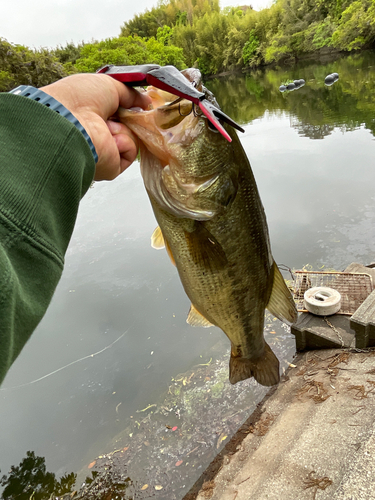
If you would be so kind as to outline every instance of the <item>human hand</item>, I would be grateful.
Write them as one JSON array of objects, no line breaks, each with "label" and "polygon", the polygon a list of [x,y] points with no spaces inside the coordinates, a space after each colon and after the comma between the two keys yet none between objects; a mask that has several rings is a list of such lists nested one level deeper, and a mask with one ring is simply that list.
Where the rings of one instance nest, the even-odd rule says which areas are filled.
[{"label": "human hand", "polygon": [[120,174],[135,160],[138,150],[138,138],[123,124],[110,120],[120,106],[124,108],[137,107],[147,108],[151,101],[148,96],[126,86],[107,75],[99,74],[77,74],[65,78],[40,89],[52,96],[67,108],[79,121],[89,135],[96,149],[98,160],[96,167],[95,180],[112,180]]}]

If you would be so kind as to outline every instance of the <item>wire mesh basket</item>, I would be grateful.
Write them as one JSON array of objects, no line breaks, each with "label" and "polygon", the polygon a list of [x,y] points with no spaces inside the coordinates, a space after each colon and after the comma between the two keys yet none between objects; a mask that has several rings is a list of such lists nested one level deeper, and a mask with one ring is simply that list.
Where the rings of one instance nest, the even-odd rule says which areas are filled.
[{"label": "wire mesh basket", "polygon": [[338,291],[341,295],[341,308],[337,314],[352,315],[371,293],[373,289],[372,277],[368,274],[364,273],[326,272],[294,271],[295,278],[294,285],[294,298],[298,312],[308,312],[304,305],[304,294],[309,288],[316,287],[329,287]]}]

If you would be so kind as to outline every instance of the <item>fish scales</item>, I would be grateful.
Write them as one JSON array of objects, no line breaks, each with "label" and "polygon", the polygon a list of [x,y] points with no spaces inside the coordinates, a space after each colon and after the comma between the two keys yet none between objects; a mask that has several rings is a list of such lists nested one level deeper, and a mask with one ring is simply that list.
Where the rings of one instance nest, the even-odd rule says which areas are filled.
[{"label": "fish scales", "polygon": [[[173,262],[176,266],[183,286],[192,303],[188,318],[189,324],[204,326],[216,325],[223,330],[231,341],[230,380],[233,384],[252,376],[263,385],[275,385],[279,380],[279,361],[263,338],[265,308],[284,321],[293,322],[296,318],[295,304],[272,257],[266,218],[254,177],[248,160],[236,133],[229,126],[223,125],[232,139],[231,144],[210,127],[206,119],[192,112],[191,103],[170,96],[171,103],[167,103],[165,95],[158,99],[158,107],[151,111],[119,111],[120,117],[141,140],[141,170],[154,213],[160,228],[153,235],[154,246],[160,246],[164,243]],[[153,87],[152,94],[158,94]]]},{"label": "fish scales", "polygon": [[[225,332],[235,347],[240,350],[244,356],[263,352],[264,346],[263,329],[264,313],[272,288],[272,268],[273,260],[270,253],[268,234],[264,229],[265,219],[264,212],[247,159],[239,165],[239,186],[235,199],[226,212],[208,221],[194,223],[201,225],[213,236],[217,243],[224,251],[227,261],[226,265],[222,266],[220,261],[212,260],[192,259],[190,247],[186,244],[185,228],[179,219],[160,209],[154,199],[152,204],[156,218],[163,231],[165,238],[169,243],[186,293],[202,315]],[[257,335],[245,336],[247,331],[254,331]],[[233,140],[238,140],[234,132]],[[255,219],[254,212],[259,215]],[[232,161],[237,161],[233,156]]]}]

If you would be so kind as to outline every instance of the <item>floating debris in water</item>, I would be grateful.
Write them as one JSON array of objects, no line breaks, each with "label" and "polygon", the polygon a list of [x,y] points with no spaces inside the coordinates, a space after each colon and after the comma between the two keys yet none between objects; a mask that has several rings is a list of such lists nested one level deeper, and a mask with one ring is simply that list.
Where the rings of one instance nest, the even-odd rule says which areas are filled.
[{"label": "floating debris in water", "polygon": [[339,78],[339,77],[338,73],[334,73],[327,75],[325,78],[325,84],[326,86],[330,86],[334,84]]},{"label": "floating debris in water", "polygon": [[279,87],[279,91],[281,92],[297,90],[298,89],[305,85],[305,80],[303,79],[297,79],[292,82],[287,83],[283,84]]},{"label": "floating debris in water", "polygon": [[[109,493],[114,481],[122,485],[125,477],[129,478],[126,491],[122,493],[124,500],[135,498],[141,500],[153,496],[170,500],[178,500],[182,488],[188,474],[189,483],[194,483],[201,473],[200,469],[210,463],[243,423],[244,416],[252,412],[267,390],[250,379],[234,386],[227,380],[229,350],[224,349],[225,339],[217,344],[209,354],[197,356],[198,363],[185,372],[175,374],[159,401],[140,407],[134,418],[128,418],[124,428],[106,446],[110,449],[119,449],[119,451],[103,454],[96,458],[96,465],[89,471],[96,476],[79,493],[78,500],[97,500],[99,491]],[[276,347],[280,362],[286,366],[294,352],[294,345],[289,355],[285,350],[285,342],[290,336],[290,328],[283,324],[267,311],[265,321],[265,333],[267,342]],[[87,466],[81,472],[77,482],[84,482],[88,472]],[[253,429],[256,433],[266,431],[262,428]],[[162,486],[162,491],[155,490],[155,485]],[[148,488],[144,490],[140,489],[146,484]]]}]

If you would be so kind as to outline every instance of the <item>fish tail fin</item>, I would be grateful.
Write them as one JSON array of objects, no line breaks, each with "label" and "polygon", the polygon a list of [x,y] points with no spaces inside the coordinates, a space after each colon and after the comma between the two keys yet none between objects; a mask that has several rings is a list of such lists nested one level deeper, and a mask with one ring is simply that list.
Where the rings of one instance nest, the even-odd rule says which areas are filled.
[{"label": "fish tail fin", "polygon": [[253,376],[258,383],[264,386],[270,386],[275,385],[280,382],[279,365],[279,360],[266,342],[263,355],[259,358],[255,360],[251,360],[246,358],[231,355],[229,367],[229,381],[233,384],[251,377]]},{"label": "fish tail fin", "polygon": [[271,295],[268,303],[266,307],[272,314],[282,321],[290,324],[295,322],[297,318],[297,312],[295,303],[291,294],[275,262],[273,262],[273,285]]}]

